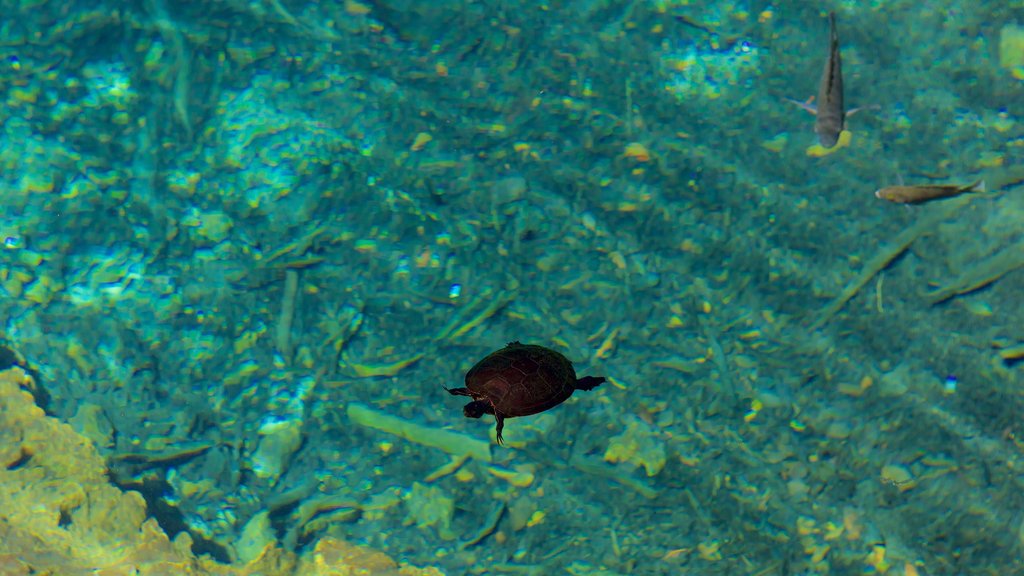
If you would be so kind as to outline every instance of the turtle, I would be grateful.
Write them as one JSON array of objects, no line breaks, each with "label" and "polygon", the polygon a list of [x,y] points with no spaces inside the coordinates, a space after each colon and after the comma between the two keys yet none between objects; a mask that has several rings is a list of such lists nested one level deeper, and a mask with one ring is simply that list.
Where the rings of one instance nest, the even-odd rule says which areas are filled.
[{"label": "turtle", "polygon": [[503,348],[493,352],[475,364],[466,374],[464,388],[445,388],[451,395],[472,397],[472,401],[464,406],[463,415],[469,418],[479,418],[485,414],[493,414],[496,419],[497,444],[503,444],[502,432],[505,418],[536,414],[552,408],[565,401],[577,390],[591,390],[605,381],[604,377],[587,376],[577,379],[572,363],[561,353],[539,345],[525,344],[515,341]]}]

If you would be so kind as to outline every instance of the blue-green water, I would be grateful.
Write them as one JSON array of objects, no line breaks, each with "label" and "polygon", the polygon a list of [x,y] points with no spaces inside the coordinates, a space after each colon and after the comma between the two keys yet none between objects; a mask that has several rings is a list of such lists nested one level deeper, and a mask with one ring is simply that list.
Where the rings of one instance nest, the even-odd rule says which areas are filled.
[{"label": "blue-green water", "polygon": [[[1024,203],[1020,104],[1024,99],[1024,3],[1016,2],[543,2],[369,0],[76,3],[4,0],[0,27],[1,292],[5,361],[32,370],[39,404],[95,444],[118,488],[140,491],[161,529],[240,574],[265,546],[306,559],[324,538],[341,539],[444,574],[551,574],[602,575],[1014,574],[1024,546],[1024,398]],[[463,400],[447,394],[483,356],[513,340],[548,346],[570,357],[580,375],[605,375],[609,381],[541,415],[508,420],[504,447],[493,443],[493,418],[464,419]],[[848,134],[830,151],[817,146],[813,116],[792,103],[816,96],[828,50],[828,10],[836,11],[844,83]],[[889,185],[970,184],[982,178],[987,192],[906,207],[874,197]],[[57,567],[53,550],[20,548],[8,537],[0,552],[12,575]],[[13,448],[0,487],[33,466]],[[75,525],[77,509],[61,511],[61,530]],[[71,475],[53,480],[54,491],[77,483]],[[5,524],[17,527],[20,515],[0,509]],[[263,573],[316,573],[289,566]]]}]

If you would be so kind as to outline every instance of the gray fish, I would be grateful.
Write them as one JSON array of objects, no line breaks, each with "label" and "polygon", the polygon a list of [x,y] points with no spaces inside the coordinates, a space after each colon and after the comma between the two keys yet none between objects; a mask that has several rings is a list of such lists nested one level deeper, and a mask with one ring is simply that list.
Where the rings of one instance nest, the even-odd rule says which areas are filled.
[{"label": "gray fish", "polygon": [[814,130],[822,147],[831,148],[836,145],[845,126],[846,117],[854,114],[859,108],[848,111],[844,110],[843,83],[841,69],[841,60],[835,13],[829,12],[830,28],[829,51],[820,82],[816,105],[787,98],[786,100],[816,115]]},{"label": "gray fish", "polygon": [[843,85],[841,67],[841,60],[835,13],[829,12],[830,30],[829,55],[824,67],[817,98],[817,108],[815,130],[821,145],[827,148],[835,146],[844,127],[846,112],[844,108]]}]

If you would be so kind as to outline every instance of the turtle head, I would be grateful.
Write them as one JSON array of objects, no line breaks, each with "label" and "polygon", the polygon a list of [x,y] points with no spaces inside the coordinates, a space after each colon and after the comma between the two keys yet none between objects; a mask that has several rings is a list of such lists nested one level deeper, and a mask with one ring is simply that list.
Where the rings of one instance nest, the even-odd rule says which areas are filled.
[{"label": "turtle head", "polygon": [[463,411],[465,417],[472,418],[479,418],[486,414],[493,414],[493,409],[488,401],[476,400],[465,405]]}]

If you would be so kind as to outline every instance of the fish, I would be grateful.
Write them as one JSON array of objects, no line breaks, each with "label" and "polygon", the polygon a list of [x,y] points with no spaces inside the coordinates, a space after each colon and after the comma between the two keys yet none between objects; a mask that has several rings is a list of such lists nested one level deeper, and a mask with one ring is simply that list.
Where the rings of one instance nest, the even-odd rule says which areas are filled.
[{"label": "fish", "polygon": [[847,112],[844,107],[844,99],[840,49],[835,12],[829,12],[830,31],[828,55],[820,81],[816,105],[791,99],[785,99],[816,115],[814,130],[821,145],[826,148],[832,148],[838,143],[845,126],[845,118],[860,109]]},{"label": "fish", "polygon": [[907,204],[920,204],[935,200],[951,198],[966,193],[980,193],[985,192],[986,188],[984,180],[978,180],[968,185],[924,185],[908,186],[902,185],[885,187],[874,192],[876,197],[896,203]]},{"label": "fish", "polygon": [[840,134],[844,128],[846,113],[844,106],[843,86],[839,40],[836,24],[835,12],[829,12],[830,28],[829,53],[824,67],[817,98],[817,111],[814,129],[821,145],[827,148],[832,148],[838,142]]}]

